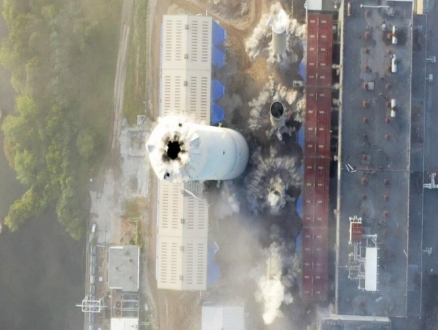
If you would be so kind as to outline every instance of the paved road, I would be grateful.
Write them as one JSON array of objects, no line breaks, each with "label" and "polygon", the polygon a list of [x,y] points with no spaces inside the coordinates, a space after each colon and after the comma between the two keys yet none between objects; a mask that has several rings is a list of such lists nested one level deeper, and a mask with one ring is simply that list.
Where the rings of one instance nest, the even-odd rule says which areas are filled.
[{"label": "paved road", "polygon": [[118,139],[120,135],[121,123],[123,108],[124,92],[127,64],[127,52],[129,35],[132,19],[133,0],[124,0],[122,10],[120,30],[120,37],[118,54],[114,90],[114,97],[113,104],[114,110],[113,133],[111,141],[111,152],[114,154],[119,152],[119,146]]}]

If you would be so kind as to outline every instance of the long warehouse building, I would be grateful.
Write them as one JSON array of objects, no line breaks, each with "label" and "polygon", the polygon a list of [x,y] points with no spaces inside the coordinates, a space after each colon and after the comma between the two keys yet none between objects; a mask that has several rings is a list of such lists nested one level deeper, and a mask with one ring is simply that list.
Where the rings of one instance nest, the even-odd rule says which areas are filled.
[{"label": "long warehouse building", "polygon": [[303,244],[302,267],[302,285],[301,294],[303,299],[307,301],[324,301],[327,297],[328,222],[329,212],[329,187],[330,153],[331,102],[332,68],[332,50],[333,34],[332,30],[333,20],[331,14],[320,14],[308,13],[308,22],[307,63],[306,91],[306,109],[304,133],[304,158],[303,163],[304,173],[302,194],[303,208],[303,225],[302,240]]},{"label": "long warehouse building", "polygon": [[[227,34],[210,16],[165,15],[163,19],[161,43],[160,94],[159,116],[184,116],[199,124],[215,125],[223,119],[223,110],[213,102],[224,95],[224,86],[217,80],[212,79],[213,72],[224,65],[225,57],[222,46]],[[156,267],[157,288],[161,289],[180,290],[207,290],[208,215],[208,204],[203,196],[204,186],[202,182],[173,183],[163,180],[158,180]]]}]

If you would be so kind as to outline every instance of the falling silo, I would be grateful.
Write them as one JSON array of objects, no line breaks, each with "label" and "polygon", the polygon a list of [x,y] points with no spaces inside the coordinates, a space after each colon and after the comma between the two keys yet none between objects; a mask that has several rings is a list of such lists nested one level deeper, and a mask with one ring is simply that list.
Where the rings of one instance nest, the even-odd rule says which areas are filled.
[{"label": "falling silo", "polygon": [[272,31],[272,47],[273,53],[278,55],[282,54],[286,51],[287,47],[287,29],[289,25],[289,17],[284,10],[281,8],[274,12],[270,19]]},{"label": "falling silo", "polygon": [[285,187],[281,180],[277,179],[271,186],[268,195],[268,204],[270,208],[270,213],[274,215],[278,214],[280,210],[284,206],[286,202],[285,195]]},{"label": "falling silo", "polygon": [[280,128],[285,126],[284,107],[282,103],[277,101],[276,101],[271,104],[270,111],[270,120],[272,125],[276,128]]},{"label": "falling silo", "polygon": [[188,121],[184,118],[170,116],[159,118],[159,124],[154,128],[146,145],[152,167],[158,178],[173,182],[204,180],[226,180],[233,179],[240,175],[246,167],[248,160],[248,146],[242,135],[238,132],[227,128],[196,124]]}]

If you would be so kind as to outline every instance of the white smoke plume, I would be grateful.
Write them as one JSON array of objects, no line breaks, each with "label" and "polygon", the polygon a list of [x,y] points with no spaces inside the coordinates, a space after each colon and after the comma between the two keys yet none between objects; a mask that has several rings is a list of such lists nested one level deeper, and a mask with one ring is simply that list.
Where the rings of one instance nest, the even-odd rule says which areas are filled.
[{"label": "white smoke plume", "polygon": [[305,96],[306,95],[302,94],[299,99],[295,102],[294,106],[293,119],[298,122],[303,122],[304,120],[305,113],[306,107],[306,101]]},{"label": "white smoke plume", "polygon": [[213,211],[216,219],[223,219],[227,217],[240,212],[240,203],[238,199],[237,190],[232,181],[224,181],[222,185],[222,189],[221,189],[219,197],[217,200]]},{"label": "white smoke plume", "polygon": [[261,17],[261,19],[259,23],[254,30],[253,33],[245,43],[245,48],[251,61],[255,60],[255,59],[259,54],[262,49],[262,46],[266,40],[271,34],[271,29],[267,25],[268,20],[270,15],[266,14]]},{"label": "white smoke plume", "polygon": [[[253,34],[248,39],[245,44],[246,51],[251,61],[255,60],[260,54],[266,54],[267,62],[271,64],[276,65],[281,69],[287,69],[292,63],[297,63],[299,59],[297,54],[293,50],[297,45],[306,39],[307,32],[306,25],[300,25],[295,19],[291,20],[289,18],[285,13],[280,3],[278,2],[270,6],[270,13],[263,15],[259,23],[254,30]],[[268,40],[272,37],[272,26],[283,29],[283,25],[287,25],[286,30],[287,35],[286,42],[286,51],[282,54],[277,54],[274,50],[272,40]]]},{"label": "white smoke plume", "polygon": [[[260,93],[259,96],[248,103],[249,107],[251,108],[250,113],[250,117],[248,121],[248,126],[250,130],[255,131],[259,130],[263,126],[269,123],[269,115],[268,104],[273,101],[273,97],[275,92],[275,85],[273,79],[270,80],[265,86]],[[261,114],[263,110],[266,113]]]},{"label": "white smoke plume", "polygon": [[[252,131],[262,130],[267,132],[267,136],[269,137],[274,133],[271,127],[269,111],[270,103],[277,101],[281,102],[285,108],[285,112],[284,114],[286,121],[291,118],[302,123],[305,109],[305,100],[303,92],[295,89],[289,89],[285,86],[281,84],[275,84],[272,78],[265,86],[260,93],[259,96],[248,103],[250,110],[250,116],[248,122],[248,128]],[[280,133],[279,140],[282,139]]]},{"label": "white smoke plume", "polygon": [[260,277],[257,283],[258,289],[255,294],[256,301],[263,303],[263,320],[266,325],[272,324],[276,319],[283,316],[282,312],[280,310],[281,304],[290,304],[294,301],[292,295],[288,292],[293,283],[288,279],[284,282],[282,270],[285,266],[284,261],[285,260],[284,256],[288,254],[284,246],[275,242],[270,245],[266,252],[267,257],[266,264],[266,275]]},{"label": "white smoke plume", "polygon": [[[289,186],[299,186],[301,183],[301,175],[299,170],[300,162],[299,157],[281,156],[277,156],[277,151],[271,147],[269,155],[263,156],[260,149],[257,149],[252,155],[250,160],[252,167],[244,180],[244,184],[249,204],[251,209],[255,214],[259,214],[264,210],[270,208],[268,198],[271,186],[271,179],[276,180],[280,180],[285,186],[285,192]],[[292,198],[285,194],[286,202]]]},{"label": "white smoke plume", "polygon": [[288,199],[286,195],[285,188],[286,186],[280,177],[280,176],[276,175],[276,176],[270,179],[270,190],[267,199],[267,203],[270,209],[270,213],[273,215],[278,215],[282,209],[285,205]]}]

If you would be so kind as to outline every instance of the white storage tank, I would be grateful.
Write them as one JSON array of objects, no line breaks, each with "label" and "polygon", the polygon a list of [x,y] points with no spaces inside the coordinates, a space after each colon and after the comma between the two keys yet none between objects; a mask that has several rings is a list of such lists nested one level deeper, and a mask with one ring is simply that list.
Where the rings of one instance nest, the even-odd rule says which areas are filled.
[{"label": "white storage tank", "polygon": [[392,44],[396,45],[398,41],[397,40],[396,33],[397,29],[396,26],[393,26],[392,29]]},{"label": "white storage tank", "polygon": [[392,73],[396,73],[397,71],[397,58],[395,54],[392,56],[391,65],[391,71]]},{"label": "white storage tank", "polygon": [[247,165],[249,152],[247,144],[243,136],[238,132],[227,128],[204,125],[191,122],[186,118],[169,116],[160,118],[158,124],[154,129],[146,145],[150,161],[154,171],[159,179],[175,182],[214,180],[227,180],[236,178],[243,172]]},{"label": "white storage tank", "polygon": [[396,117],[396,101],[395,99],[391,99],[391,111],[390,115],[392,118]]}]

